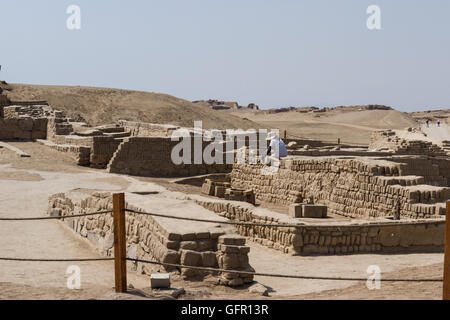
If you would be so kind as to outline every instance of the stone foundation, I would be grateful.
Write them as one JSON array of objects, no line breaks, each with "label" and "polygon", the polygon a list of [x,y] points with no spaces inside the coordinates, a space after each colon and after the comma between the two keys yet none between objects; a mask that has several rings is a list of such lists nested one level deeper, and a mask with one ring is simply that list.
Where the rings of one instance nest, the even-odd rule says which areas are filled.
[{"label": "stone foundation", "polygon": [[[193,224],[194,229],[181,232],[170,228],[170,224],[164,223],[163,218],[155,217],[126,212],[126,222],[127,256],[132,259],[153,260],[161,262],[194,266],[220,268],[229,270],[254,271],[249,264],[248,259],[249,248],[245,244],[245,238],[235,235],[228,234],[210,224],[206,227]],[[66,216],[112,209],[112,195],[108,192],[95,192],[71,191],[73,192],[55,194],[49,198],[48,214]],[[80,235],[90,240],[100,253],[109,256],[113,255],[113,219],[111,214],[91,216],[65,220],[64,223]],[[253,281],[253,277],[243,274],[223,274],[206,272],[182,268],[181,273],[186,280],[195,279],[210,274],[219,276],[223,284],[234,286]],[[143,196],[126,194],[126,208],[138,211],[146,209],[132,203],[142,201]],[[135,266],[140,273],[147,274],[151,273],[150,265],[138,262]],[[171,267],[161,267],[164,272],[176,271]],[[186,221],[179,220],[186,226]]]},{"label": "stone foundation", "polygon": [[200,197],[196,197],[198,204],[232,221],[269,224],[298,224],[298,227],[283,227],[237,226],[238,233],[253,241],[270,248],[294,255],[332,255],[339,254],[401,252],[442,252],[444,244],[445,219],[371,222],[366,221],[323,223],[314,224],[303,222],[299,223],[298,220],[246,204],[216,200],[209,200]]}]

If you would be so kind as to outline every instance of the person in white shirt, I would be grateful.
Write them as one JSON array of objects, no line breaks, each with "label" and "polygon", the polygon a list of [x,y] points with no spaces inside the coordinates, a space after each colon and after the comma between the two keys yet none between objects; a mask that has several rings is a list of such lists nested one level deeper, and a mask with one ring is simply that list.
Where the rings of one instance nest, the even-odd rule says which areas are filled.
[{"label": "person in white shirt", "polygon": [[270,156],[273,149],[274,153],[274,157],[279,158],[285,157],[289,154],[288,153],[286,146],[283,140],[277,135],[273,132],[270,132],[266,140],[270,140],[270,143],[267,151],[267,155]]}]

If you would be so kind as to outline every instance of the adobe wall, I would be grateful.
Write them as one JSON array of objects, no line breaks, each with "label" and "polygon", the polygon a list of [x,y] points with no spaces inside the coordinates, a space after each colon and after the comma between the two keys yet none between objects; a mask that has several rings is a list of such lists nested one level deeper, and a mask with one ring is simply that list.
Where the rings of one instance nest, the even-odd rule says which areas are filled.
[{"label": "adobe wall", "polygon": [[89,165],[94,168],[99,168],[104,169],[107,165],[120,144],[124,140],[110,136],[82,136],[73,134],[74,131],[72,126],[65,117],[49,117],[48,128],[47,142],[43,143],[59,151],[69,153],[76,161],[80,165]]},{"label": "adobe wall", "polygon": [[150,137],[154,136],[158,137],[165,136],[170,137],[174,131],[181,127],[171,125],[159,124],[140,122],[129,121],[123,120],[119,120],[118,122],[120,126],[124,127],[126,131],[130,131],[132,137],[133,136]]},{"label": "adobe wall", "polygon": [[[249,264],[248,257],[249,247],[245,246],[245,238],[236,235],[228,234],[208,223],[208,227],[193,224],[194,229],[185,228],[183,233],[179,228],[175,230],[159,218],[127,212],[126,221],[127,257],[132,259],[153,260],[167,263],[218,268],[230,270],[254,271]],[[48,214],[52,215],[67,216],[106,210],[112,210],[112,195],[108,192],[91,192],[73,191],[72,192],[55,194],[49,198]],[[101,254],[109,256],[113,255],[113,219],[111,214],[68,219],[63,222],[81,236],[87,238],[97,249]],[[235,286],[254,281],[253,277],[243,274],[214,274],[220,276],[220,282],[226,285]],[[132,205],[143,197],[126,193],[127,204],[126,208],[138,211],[146,210],[139,205]],[[183,268],[181,272],[185,279],[193,279],[211,273]],[[138,262],[134,265],[140,273],[147,274],[151,273],[150,265]],[[171,267],[160,267],[164,271],[176,271]]]},{"label": "adobe wall", "polygon": [[48,140],[38,139],[37,142],[58,151],[66,154],[73,159],[76,164],[82,166],[89,166],[90,162],[91,148],[89,147],[72,145],[64,144],[56,144]]},{"label": "adobe wall", "polygon": [[22,118],[8,119],[0,118],[0,139],[5,140],[24,140],[41,139],[45,139],[47,132],[47,118],[39,118],[35,119],[28,117],[24,117]]},{"label": "adobe wall", "polygon": [[436,186],[446,186],[450,187],[450,158],[423,156],[416,155],[412,156],[395,156],[387,158],[383,157],[382,159],[393,162],[406,164],[406,166],[402,166],[399,171],[399,174],[403,176],[412,175],[422,176],[424,179],[423,183],[426,184]]},{"label": "adobe wall", "polygon": [[234,164],[231,176],[232,188],[253,189],[257,199],[264,202],[275,203],[286,205],[310,200],[314,203],[327,205],[329,213],[352,217],[376,217],[391,216],[397,205],[400,204],[400,214],[402,218],[427,218],[444,214],[443,202],[450,198],[450,188],[424,185],[424,178],[420,176],[400,176],[400,173],[408,164],[363,158],[350,159],[294,157],[281,160],[279,171],[272,175],[265,175],[260,172],[265,166],[261,164]]},{"label": "adobe wall", "polygon": [[442,252],[444,245],[445,219],[436,219],[430,220],[379,222],[362,221],[331,223],[310,223],[302,222],[284,215],[271,212],[266,209],[258,208],[246,203],[218,200],[197,196],[191,196],[201,206],[233,221],[254,223],[273,224],[285,223],[290,224],[298,224],[298,227],[287,227],[275,228],[255,226],[236,226],[239,234],[262,245],[293,255],[332,255],[337,254],[403,252]]},{"label": "adobe wall", "polygon": [[441,156],[445,157],[446,153],[441,147],[428,141],[412,139],[408,139],[400,138],[395,131],[391,130],[380,130],[372,132],[370,143],[368,149],[375,150],[382,148],[386,148],[392,150],[395,154],[414,155]]},{"label": "adobe wall", "polygon": [[93,136],[92,139],[90,159],[90,166],[94,168],[99,168],[103,169],[107,167],[108,163],[109,163],[118,147],[122,143],[123,139],[116,139],[112,137],[104,136]]},{"label": "adobe wall", "polygon": [[[192,152],[191,159],[191,164],[185,164],[175,165],[171,159],[172,149],[180,142],[176,141],[171,141],[171,138],[165,137],[131,137],[125,139],[120,145],[107,167],[109,172],[143,176],[170,177],[199,175],[211,173],[222,173],[231,171],[232,165],[222,164],[193,164],[193,160],[194,152]],[[206,147],[207,143],[203,143],[202,150]]]}]

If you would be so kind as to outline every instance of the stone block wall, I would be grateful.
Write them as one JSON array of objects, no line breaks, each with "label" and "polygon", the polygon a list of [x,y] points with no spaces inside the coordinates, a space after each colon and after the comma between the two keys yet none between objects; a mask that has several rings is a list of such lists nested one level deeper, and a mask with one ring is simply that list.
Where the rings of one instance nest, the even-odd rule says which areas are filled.
[{"label": "stone block wall", "polygon": [[[294,227],[237,226],[236,227],[240,235],[244,236],[253,241],[270,248],[294,255],[325,255],[379,252],[443,252],[445,227],[445,219],[433,219],[433,220],[382,222],[370,222],[366,221],[356,222],[327,223],[307,224],[303,222]],[[266,215],[255,207],[229,202],[204,199],[197,199],[198,204],[216,213],[233,221],[268,224],[278,224],[282,223],[295,224],[293,221],[281,216],[277,218],[272,215]]]},{"label": "stone block wall", "polygon": [[[245,238],[234,235],[228,235],[223,232],[209,232],[198,228],[197,232],[177,233],[162,226],[154,217],[127,212],[126,219],[127,256],[132,259],[151,260],[168,263],[194,266],[220,268],[228,270],[254,271],[249,264],[248,259],[249,248],[245,244]],[[55,194],[49,198],[48,214],[66,216],[112,209],[112,195],[108,192],[82,193],[83,192],[73,192]],[[68,219],[63,222],[80,235],[88,239],[100,253],[109,256],[113,255],[113,219],[111,214]],[[211,274],[219,276],[223,284],[235,286],[254,281],[253,277],[245,274],[223,274],[215,272]],[[181,273],[186,280],[194,279],[212,273],[203,271],[182,268]],[[134,265],[141,274],[151,274],[150,265],[138,262]],[[144,209],[127,202],[126,208],[139,211]],[[161,267],[165,271],[176,271],[171,267]]]},{"label": "stone block wall", "polygon": [[232,188],[253,189],[257,199],[266,202],[288,205],[294,203],[301,203],[305,199],[314,203],[326,205],[329,213],[352,217],[376,217],[391,216],[396,206],[400,204],[400,214],[402,218],[428,218],[445,213],[441,203],[450,198],[450,188],[423,185],[423,177],[415,176],[399,176],[400,171],[406,164],[377,160],[360,158],[350,159],[326,158],[293,158],[291,159],[282,159],[278,173],[271,175],[260,174],[264,164],[234,164],[231,176]]},{"label": "stone block wall", "polygon": [[[124,139],[115,153],[108,166],[109,172],[143,176],[171,177],[182,176],[189,176],[213,173],[222,173],[231,171],[232,165],[222,164],[193,164],[193,157],[194,153],[192,151],[191,164],[185,164],[175,165],[171,158],[172,149],[180,142],[175,141],[171,141],[171,138],[165,137],[131,137]],[[207,144],[203,142],[202,151]]]}]

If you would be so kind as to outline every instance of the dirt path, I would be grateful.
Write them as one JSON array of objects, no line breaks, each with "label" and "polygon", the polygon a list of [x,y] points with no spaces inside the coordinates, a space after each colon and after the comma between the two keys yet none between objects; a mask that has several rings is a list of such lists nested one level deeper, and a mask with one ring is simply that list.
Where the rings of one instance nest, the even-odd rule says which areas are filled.
[{"label": "dirt path", "polygon": [[[381,282],[381,288],[369,290],[363,282],[340,290],[329,290],[317,293],[289,297],[289,299],[311,299],[316,300],[320,299],[331,300],[335,299],[344,300],[355,300],[359,299],[382,300],[442,300],[442,282]],[[398,278],[407,276],[411,278],[441,278],[443,274],[443,263],[433,265],[403,269],[399,271],[388,273],[385,278]]]},{"label": "dirt path", "polygon": [[[330,256],[309,256],[303,257],[286,255],[276,250],[270,250],[256,243],[248,242],[249,246],[251,247],[250,256],[251,265],[259,272],[286,274],[293,274],[305,276],[355,277],[360,278],[368,278],[367,268],[372,265],[376,265],[380,268],[382,276],[408,268],[411,266],[424,267],[435,264],[443,264],[443,254],[437,253],[391,254],[365,254]],[[357,281],[347,281],[292,279],[261,277],[256,276],[255,280],[273,289],[271,295],[275,297],[291,297],[303,294],[317,293],[326,290],[337,289],[341,289],[360,283]],[[414,274],[408,273],[400,273],[401,278],[412,278]],[[426,279],[431,275],[423,275]]]},{"label": "dirt path", "polygon": [[441,123],[441,127],[437,127],[437,123],[431,123],[429,127],[426,126],[426,124],[421,126],[423,132],[427,134],[427,137],[431,139],[434,143],[441,144],[443,140],[444,141],[446,140],[450,140],[450,125],[444,124],[446,123]]},{"label": "dirt path", "polygon": [[[28,217],[41,216],[46,212],[48,196],[53,193],[62,192],[75,188],[97,188],[115,191],[121,190],[123,186],[128,184],[126,180],[118,181],[116,177],[108,177],[102,173],[87,169],[77,168],[78,173],[62,172],[38,171],[20,169],[29,165],[30,159],[45,161],[39,158],[39,154],[35,152],[37,146],[23,143],[21,147],[33,157],[28,159],[16,158],[14,168],[8,164],[0,165],[0,217]],[[44,258],[79,258],[100,257],[87,242],[82,240],[60,223],[54,220],[38,222],[0,222],[0,256],[13,257]],[[0,261],[0,283],[12,283],[26,286],[41,287],[44,292],[46,287],[65,288],[67,279],[66,270],[69,265],[77,264],[81,269],[82,285],[88,287],[110,288],[114,286],[113,277],[113,262],[54,263],[37,263]],[[142,285],[148,284],[145,278],[131,275],[130,282]],[[58,159],[54,159],[56,169],[58,161],[61,170],[67,160],[62,154],[57,154]],[[25,174],[31,175],[35,179],[22,179]]]}]

